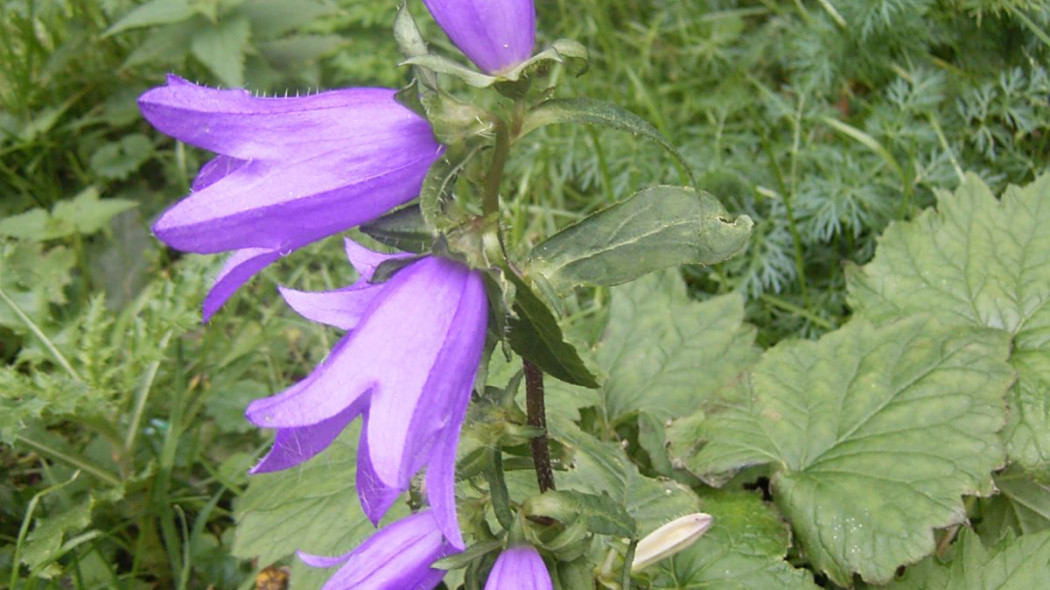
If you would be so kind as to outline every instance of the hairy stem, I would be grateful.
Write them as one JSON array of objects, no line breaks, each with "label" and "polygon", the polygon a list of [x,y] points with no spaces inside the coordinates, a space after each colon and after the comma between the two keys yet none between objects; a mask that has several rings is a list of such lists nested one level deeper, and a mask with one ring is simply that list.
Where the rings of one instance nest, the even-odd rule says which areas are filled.
[{"label": "hairy stem", "polygon": [[543,372],[539,367],[527,360],[523,361],[526,384],[526,401],[527,421],[528,425],[542,430],[543,434],[532,439],[530,443],[540,493],[555,489],[546,424],[543,377]]}]

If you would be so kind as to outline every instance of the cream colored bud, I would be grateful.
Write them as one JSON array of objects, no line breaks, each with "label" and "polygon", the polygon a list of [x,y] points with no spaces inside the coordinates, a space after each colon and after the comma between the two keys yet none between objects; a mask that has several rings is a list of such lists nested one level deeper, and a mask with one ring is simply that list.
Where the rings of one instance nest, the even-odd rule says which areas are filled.
[{"label": "cream colored bud", "polygon": [[713,517],[705,513],[693,513],[674,520],[660,527],[639,541],[631,568],[632,572],[636,572],[660,560],[673,555],[687,548],[703,535],[712,525]]}]

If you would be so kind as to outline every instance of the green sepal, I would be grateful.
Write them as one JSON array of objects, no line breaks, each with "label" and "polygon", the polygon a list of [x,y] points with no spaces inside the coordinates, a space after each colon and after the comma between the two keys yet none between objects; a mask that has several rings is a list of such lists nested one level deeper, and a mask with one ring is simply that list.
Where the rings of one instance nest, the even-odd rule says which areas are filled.
[{"label": "green sepal", "polygon": [[730,220],[726,211],[719,201],[709,194],[682,187],[659,186],[645,189],[562,230],[534,248],[525,266],[526,276],[541,275],[558,293],[565,294],[578,285],[610,286],[628,282],[654,271],[683,264],[715,264],[740,253],[747,245],[754,222],[746,215]]},{"label": "green sepal", "polygon": [[437,569],[448,570],[458,569],[466,567],[475,561],[489,554],[502,548],[502,542],[497,540],[492,540],[475,544],[470,546],[464,551],[439,560],[431,564],[432,567]]},{"label": "green sepal", "polygon": [[[426,42],[420,31],[405,2],[402,2],[395,18],[393,30],[395,40],[402,55],[409,59],[419,56],[426,55],[428,51]],[[414,68],[418,78],[428,89],[438,89],[438,80],[432,71],[422,68]]]},{"label": "green sepal", "polygon": [[525,78],[534,72],[553,63],[568,64],[578,76],[588,69],[588,52],[582,44],[570,39],[559,39],[548,48],[508,71],[496,76],[485,74],[461,63],[440,55],[426,53],[410,55],[403,50],[407,58],[398,65],[410,65],[416,67],[417,71],[422,70],[452,76],[475,88],[485,88],[495,85],[502,85],[507,82],[516,82]]},{"label": "green sepal", "polygon": [[479,149],[475,147],[471,149],[461,149],[449,150],[436,162],[432,165],[425,178],[420,190],[420,211],[427,227],[437,232],[444,232],[461,222],[465,215],[461,210],[454,210],[454,189],[459,175]]},{"label": "green sepal", "polygon": [[568,490],[550,490],[542,494],[529,498],[522,504],[522,511],[526,517],[541,517],[550,518],[563,522],[569,522],[582,517],[586,522],[588,530],[593,533],[611,535],[618,537],[633,538],[636,532],[636,521],[628,514],[623,506],[607,494],[593,494]]},{"label": "green sepal", "polygon": [[362,232],[383,244],[406,251],[420,253],[428,251],[435,239],[435,235],[427,226],[418,204],[414,204],[389,213],[371,222],[364,224],[359,227]]},{"label": "green sepal", "polygon": [[565,382],[590,388],[597,388],[599,384],[597,377],[586,365],[576,348],[567,341],[550,306],[523,280],[512,272],[504,272],[505,276],[515,289],[512,307],[513,315],[507,319],[507,340],[513,350],[523,358],[536,364],[546,373]]},{"label": "green sepal", "polygon": [[652,125],[640,117],[613,103],[589,98],[555,98],[541,103],[526,115],[518,136],[522,137],[537,129],[548,125],[560,123],[572,123],[597,125],[624,131],[647,138],[657,143],[671,154],[688,174],[691,184],[695,186],[697,182],[689,165],[675,147]]}]

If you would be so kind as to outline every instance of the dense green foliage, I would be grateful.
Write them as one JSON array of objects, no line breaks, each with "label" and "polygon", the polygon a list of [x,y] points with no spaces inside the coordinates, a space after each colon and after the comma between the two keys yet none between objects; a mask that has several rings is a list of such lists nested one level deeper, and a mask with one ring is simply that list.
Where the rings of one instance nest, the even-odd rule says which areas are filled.
[{"label": "dense green foliage", "polygon": [[[838,1],[560,0],[539,3],[540,45],[569,36],[591,50],[590,71],[578,78],[556,68],[557,95],[607,98],[651,122],[684,156],[703,189],[718,198],[731,216],[747,214],[755,223],[747,250],[725,263],[664,273],[565,300],[565,329],[603,381],[596,391],[549,381],[551,425],[562,488],[616,497],[642,534],[698,503],[720,523],[691,550],[635,579],[640,588],[814,588],[890,582],[899,588],[1002,588],[996,572],[1020,567],[1027,575],[1050,562],[1050,353],[1047,349],[1050,249],[1050,179],[1036,179],[1050,160],[1050,7],[1042,0],[876,0]],[[201,328],[199,303],[220,261],[215,257],[178,256],[149,237],[148,220],[184,193],[206,154],[176,144],[141,121],[134,99],[170,71],[211,84],[281,94],[352,85],[399,85],[408,79],[389,34],[393,4],[360,0],[0,0],[0,368],[0,587],[248,588],[271,562],[293,564],[293,585],[312,588],[325,574],[288,559],[294,547],[337,554],[365,535],[363,526],[324,534],[333,513],[360,525],[349,474],[336,469],[352,459],[353,443],[337,445],[302,471],[248,479],[246,470],[269,443],[241,417],[245,405],[300,378],[327,353],[336,335],[297,317],[276,296],[276,282],[320,290],[345,283],[340,248],[309,247],[268,270]],[[596,127],[556,125],[534,132],[515,146],[505,186],[505,227],[519,255],[565,226],[648,185],[687,183],[688,175],[659,146]],[[492,387],[470,418],[484,424],[521,418]],[[495,356],[488,383],[515,392],[514,371]],[[516,502],[536,493],[527,473],[510,471],[508,486]],[[493,441],[466,437],[461,468],[470,476],[469,458]],[[849,405],[861,386],[877,392],[877,408]],[[487,501],[472,497],[459,510],[478,519]],[[446,43],[431,22],[421,22],[434,40]],[[291,517],[305,522],[291,529],[273,524]],[[926,559],[900,577],[896,568]],[[580,573],[565,565],[562,581]]]}]

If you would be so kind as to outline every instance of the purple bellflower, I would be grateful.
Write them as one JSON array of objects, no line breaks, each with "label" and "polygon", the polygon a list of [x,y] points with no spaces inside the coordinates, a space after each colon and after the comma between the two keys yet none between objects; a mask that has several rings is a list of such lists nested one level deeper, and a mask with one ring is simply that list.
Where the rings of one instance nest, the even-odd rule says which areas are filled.
[{"label": "purple bellflower", "polygon": [[532,0],[423,0],[436,21],[456,46],[483,71],[491,75],[497,75],[512,69],[531,57],[535,40],[535,10]]},{"label": "purple bellflower", "polygon": [[410,263],[383,284],[370,283],[375,270],[383,261],[406,256],[377,254],[347,240],[347,254],[362,277],[352,285],[336,291],[313,293],[281,289],[286,301],[305,318],[350,330],[307,378],[278,395],[254,401],[246,410],[247,419],[258,426],[278,429],[273,448],[254,469],[255,473],[283,469],[305,461],[327,447],[351,420],[363,416],[357,463],[357,486],[363,509],[376,524],[419,470],[426,467],[426,494],[441,532],[456,548],[464,548],[455,512],[454,481],[456,449],[484,343],[487,320],[487,301],[481,274],[455,261],[427,256]]},{"label": "purple bellflower", "polygon": [[376,218],[388,210],[417,196],[426,171],[442,152],[427,121],[394,101],[394,90],[379,88],[350,88],[291,98],[261,98],[242,90],[218,90],[199,86],[172,75],[165,86],[149,90],[138,99],[143,116],[157,129],[181,141],[220,154],[200,169],[190,194],[165,212],[152,228],[158,238],[175,249],[197,253],[233,252],[203,303],[205,321],[251,276],[294,249]]},{"label": "purple bellflower", "polygon": [[386,526],[348,554],[333,558],[317,556],[298,552],[300,559],[308,565],[315,567],[331,567],[342,564],[341,568],[325,583],[321,590],[433,590],[447,572],[430,567],[431,563],[457,552],[445,541],[430,511],[422,511]]},{"label": "purple bellflower", "polygon": [[499,555],[489,575],[484,590],[553,590],[552,580],[542,558],[536,549],[530,545],[511,546]]}]

